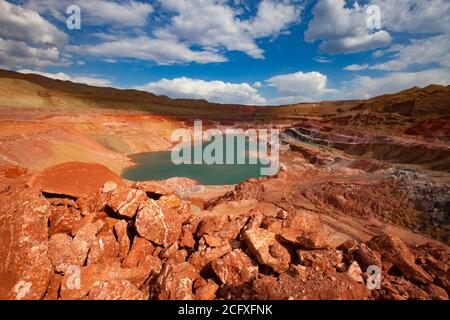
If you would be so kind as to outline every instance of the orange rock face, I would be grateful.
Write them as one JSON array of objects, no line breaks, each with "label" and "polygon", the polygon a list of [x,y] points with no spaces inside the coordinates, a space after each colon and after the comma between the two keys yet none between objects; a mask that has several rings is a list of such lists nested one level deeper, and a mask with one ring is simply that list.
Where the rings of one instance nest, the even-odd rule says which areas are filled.
[{"label": "orange rock face", "polygon": [[93,193],[98,191],[107,181],[113,181],[119,184],[123,183],[121,178],[110,170],[102,165],[96,164],[76,162],[69,162],[49,168],[38,174],[32,182],[32,185],[39,188],[44,192],[52,194],[65,195],[72,196],[77,198],[82,197],[86,197]]},{"label": "orange rock face", "polygon": [[177,241],[181,232],[181,220],[175,212],[171,210],[158,205],[153,199],[142,204],[139,209],[136,219],[136,227],[139,234],[143,237],[159,245],[168,246]]}]

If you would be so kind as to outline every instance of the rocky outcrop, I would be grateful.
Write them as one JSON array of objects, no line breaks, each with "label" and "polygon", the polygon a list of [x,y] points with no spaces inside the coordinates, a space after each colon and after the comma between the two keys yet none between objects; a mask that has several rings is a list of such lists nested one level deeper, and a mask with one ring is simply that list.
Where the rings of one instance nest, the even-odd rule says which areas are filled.
[{"label": "rocky outcrop", "polygon": [[[410,246],[393,234],[381,234],[365,240],[340,236],[338,232],[332,233],[328,218],[299,205],[298,199],[284,198],[284,206],[275,199],[273,203],[265,202],[266,192],[258,199],[227,200],[208,210],[194,210],[191,202],[174,193],[155,196],[124,182],[107,181],[94,192],[88,195],[50,194],[34,187],[26,187],[33,174],[20,170],[7,176],[0,170],[0,182],[6,186],[0,198],[0,240],[8,250],[1,250],[0,293],[2,299],[90,299],[94,300],[197,299],[207,300],[214,299],[448,299],[450,280],[448,274],[450,259],[447,248],[432,244]],[[247,188],[240,185],[238,193]]]}]

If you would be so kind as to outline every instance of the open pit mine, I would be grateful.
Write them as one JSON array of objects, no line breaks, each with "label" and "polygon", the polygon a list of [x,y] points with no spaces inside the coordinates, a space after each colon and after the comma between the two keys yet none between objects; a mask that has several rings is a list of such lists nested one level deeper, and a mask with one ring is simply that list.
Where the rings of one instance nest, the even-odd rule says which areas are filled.
[{"label": "open pit mine", "polygon": [[[448,300],[450,291],[450,87],[432,85],[359,101],[322,102],[270,107],[219,105],[200,100],[175,100],[139,91],[96,87],[0,70],[0,299],[99,299],[104,300],[191,299],[195,300],[232,299],[347,299],[398,300],[417,299]],[[197,179],[169,167],[165,175],[148,179],[133,171],[138,169],[138,156],[161,160],[175,144],[171,139],[172,132],[180,127],[192,131],[195,120],[201,120],[205,129],[233,129],[270,128],[280,131],[279,171],[274,175],[240,178],[242,171],[208,180]],[[154,177],[163,172],[155,161],[150,161],[151,168],[144,171]],[[190,168],[196,174],[204,169]]]}]

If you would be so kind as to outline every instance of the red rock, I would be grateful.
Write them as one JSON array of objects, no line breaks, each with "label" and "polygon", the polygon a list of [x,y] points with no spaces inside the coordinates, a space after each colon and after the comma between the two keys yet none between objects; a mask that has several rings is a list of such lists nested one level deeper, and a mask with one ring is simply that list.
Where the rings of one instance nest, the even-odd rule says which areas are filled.
[{"label": "red rock", "polygon": [[191,218],[193,214],[193,210],[191,204],[181,199],[179,196],[172,194],[173,195],[163,196],[155,202],[158,204],[158,205],[174,211],[178,214],[182,223],[188,223],[189,219]]},{"label": "red rock", "polygon": [[191,232],[185,229],[183,225],[182,230],[180,236],[179,242],[179,246],[185,248],[193,249],[194,248],[196,243],[194,238]]},{"label": "red rock", "polygon": [[47,289],[46,296],[45,294],[44,300],[58,300],[59,296],[59,292],[63,276],[59,274],[55,273],[53,273],[50,279],[49,285]]},{"label": "red rock", "polygon": [[145,300],[149,297],[142,292],[134,285],[127,280],[115,279],[114,280],[103,282],[96,286],[89,292],[88,299],[91,300]]},{"label": "red rock", "polygon": [[82,227],[77,233],[73,239],[71,247],[71,260],[72,264],[80,266],[84,265],[87,258],[88,252],[96,238],[96,235],[104,225],[104,221],[98,220],[94,223],[89,223]]},{"label": "red rock", "polygon": [[226,226],[229,222],[228,215],[226,215],[220,214],[222,215],[205,216],[200,222],[197,229],[197,233],[196,234],[198,238],[202,237],[205,234],[210,234],[210,235],[220,230]]},{"label": "red rock", "polygon": [[121,268],[119,261],[109,261],[105,263],[95,264],[71,269],[70,272],[66,272],[61,284],[61,299],[68,300],[81,299],[87,296],[90,291],[96,287],[99,283],[112,281],[115,280],[128,280],[134,285],[139,288],[152,273],[158,273],[162,265],[157,257],[147,256],[145,261],[141,266],[132,268]]},{"label": "red rock", "polygon": [[137,182],[132,185],[133,188],[139,189],[145,192],[153,194],[166,195],[172,194],[183,191],[187,189],[191,189],[197,185],[197,182],[191,179],[182,177],[176,177],[163,180],[148,181],[142,182]]},{"label": "red rock", "polygon": [[376,252],[370,249],[366,244],[362,243],[360,244],[359,244],[357,249],[353,252],[353,256],[358,263],[362,268],[363,270],[367,270],[368,267],[372,265],[377,265],[375,266],[381,267],[382,265],[381,260],[381,256]]},{"label": "red rock", "polygon": [[139,235],[159,245],[167,247],[177,241],[181,232],[181,220],[174,211],[161,207],[153,200],[148,200],[139,209],[136,218],[136,227]]},{"label": "red rock", "polygon": [[216,297],[216,293],[219,287],[214,281],[210,280],[209,279],[206,283],[200,286],[195,289],[195,296],[196,300],[214,300]]},{"label": "red rock", "polygon": [[178,243],[176,242],[171,245],[163,250],[160,254],[159,257],[163,260],[165,260],[174,257],[177,252],[178,252]]},{"label": "red rock", "polygon": [[279,244],[275,237],[275,234],[264,229],[259,228],[259,229],[248,230],[244,232],[244,240],[247,244],[260,263],[270,266],[275,271],[280,273],[288,269],[290,261],[290,256],[287,250]]},{"label": "red rock", "polygon": [[130,239],[129,239],[127,230],[128,224],[125,220],[121,220],[115,224],[114,227],[114,231],[117,237],[118,242],[119,246],[119,257],[123,257],[122,258],[126,257],[130,249]]},{"label": "red rock", "polygon": [[13,186],[7,196],[0,197],[0,241],[2,248],[0,252],[0,299],[15,299],[19,300],[42,299],[46,292],[50,279],[52,268],[51,262],[48,258],[48,229],[47,224],[50,213],[50,206],[47,200],[42,197],[37,190],[29,188],[25,189],[18,189]]},{"label": "red rock", "polygon": [[289,298],[284,291],[283,287],[278,283],[277,278],[272,276],[262,275],[256,279],[252,284],[251,291],[249,295],[248,299],[261,300],[286,300]]},{"label": "red rock", "polygon": [[317,272],[309,268],[299,271],[293,268],[288,271],[281,274],[278,281],[279,284],[283,289],[288,299],[303,300],[363,300],[369,298],[369,291],[363,284],[353,281],[348,275],[331,271],[327,271],[327,273]]},{"label": "red rock", "polygon": [[72,264],[72,238],[68,235],[64,233],[58,233],[60,234],[55,234],[50,237],[49,242],[48,256],[52,264],[57,272],[64,272],[68,266]]},{"label": "red rock", "polygon": [[226,244],[227,240],[222,238],[217,237],[206,234],[203,236],[201,241],[205,243],[207,245],[211,247],[217,247]]},{"label": "red rock", "polygon": [[196,297],[193,292],[193,283],[199,276],[199,275],[193,266],[187,262],[178,264],[168,261],[164,265],[155,282],[154,287],[154,294],[156,299],[161,300],[192,300]]},{"label": "red rock", "polygon": [[93,223],[97,218],[97,214],[95,213],[91,213],[82,217],[81,220],[78,221],[72,224],[71,233],[72,236],[75,236],[80,229],[84,226],[89,223]]},{"label": "red rock", "polygon": [[103,165],[91,163],[73,162],[67,162],[44,170],[33,178],[31,185],[38,187],[44,192],[52,194],[56,194],[72,196],[77,198],[89,196],[92,193],[98,192],[107,181],[113,181],[120,185],[124,184],[123,183],[122,179],[116,174]]},{"label": "red rock", "polygon": [[[134,217],[141,203],[143,203],[147,198],[146,193],[141,190],[133,189],[124,186],[120,186],[115,189],[111,191],[107,192],[107,196],[106,205],[122,216],[130,218]],[[105,187],[102,189],[106,190]]]},{"label": "red rock", "polygon": [[329,247],[328,236],[328,232],[321,220],[317,217],[305,212],[299,212],[288,217],[283,223],[283,227],[279,235],[285,240],[291,243],[305,248],[316,249],[325,248]]},{"label": "red rock", "polygon": [[257,276],[258,272],[258,268],[251,260],[243,251],[239,249],[235,249],[222,257],[212,262],[211,265],[213,271],[223,284],[230,285],[238,285],[246,283],[250,281]]},{"label": "red rock", "polygon": [[188,254],[187,250],[183,249],[176,251],[171,258],[174,262],[178,263],[182,263],[187,261]]},{"label": "red rock", "polygon": [[113,259],[117,258],[119,254],[119,246],[112,231],[108,229],[107,231],[103,231],[97,234],[96,238],[90,247],[90,250],[88,256],[87,263],[88,265],[92,264],[96,264]]},{"label": "red rock", "polygon": [[395,266],[410,280],[425,283],[429,283],[433,280],[431,276],[423,270],[420,266],[416,264],[414,256],[404,242],[398,238],[388,234],[374,237],[366,244],[372,249],[379,252],[383,257],[387,259]]},{"label": "red rock", "polygon": [[310,251],[302,250],[296,250],[301,263],[305,266],[315,268],[317,267],[324,270],[332,269],[338,267],[342,263],[343,259],[343,255],[342,251],[333,249],[321,249],[317,250]]},{"label": "red rock", "polygon": [[211,262],[221,257],[232,250],[230,243],[226,243],[223,245],[218,247],[210,248],[212,247],[204,248],[199,248],[199,250],[193,253],[190,257],[188,261],[191,265],[193,265],[198,272],[201,272],[205,266],[206,266]]},{"label": "red rock", "polygon": [[22,167],[14,166],[12,166],[5,169],[4,174],[5,178],[12,179],[16,178],[20,176],[21,176],[27,172],[27,169]]},{"label": "red rock", "polygon": [[59,206],[57,207],[52,207],[51,209],[52,213],[49,219],[50,224],[49,231],[49,235],[60,233],[64,233],[71,234],[73,228],[75,224],[79,223],[82,217],[79,211],[72,208],[63,207]]},{"label": "red rock", "polygon": [[142,264],[147,256],[152,254],[154,250],[153,245],[147,240],[139,237],[135,237],[131,248],[128,254],[125,258],[122,263],[122,267],[127,268],[135,267]]},{"label": "red rock", "polygon": [[427,286],[426,284],[425,290],[429,295],[431,299],[436,300],[449,300],[449,296],[445,289],[433,284],[428,284]]},{"label": "red rock", "polygon": [[354,261],[349,267],[347,273],[351,279],[352,279],[357,282],[362,283],[364,282],[362,275],[363,272],[356,261]]},{"label": "red rock", "polygon": [[261,213],[257,211],[255,212],[251,212],[250,216],[246,224],[242,230],[242,232],[244,232],[248,230],[251,230],[260,228],[264,218],[264,215]]}]

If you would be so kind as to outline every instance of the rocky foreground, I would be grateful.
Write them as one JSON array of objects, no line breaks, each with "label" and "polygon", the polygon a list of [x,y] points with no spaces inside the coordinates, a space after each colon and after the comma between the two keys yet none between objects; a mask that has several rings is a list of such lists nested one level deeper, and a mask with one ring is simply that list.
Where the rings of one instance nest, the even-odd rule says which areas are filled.
[{"label": "rocky foreground", "polygon": [[[201,205],[179,194],[195,187],[195,182],[187,179],[133,183],[125,181],[106,168],[96,164],[68,163],[37,173],[7,164],[2,165],[0,172],[0,299],[203,299],[447,299],[450,291],[450,258],[448,247],[433,240],[394,227],[383,228],[384,223],[365,219],[367,226],[338,222],[330,223],[332,215],[320,215],[307,206],[321,197],[319,192],[314,199],[305,194],[290,199],[288,189],[283,190],[283,195],[279,199],[271,186],[282,184],[287,186],[294,173],[288,168],[275,177],[243,182],[224,195]],[[368,289],[369,271],[376,266],[382,271],[380,289]]]}]

